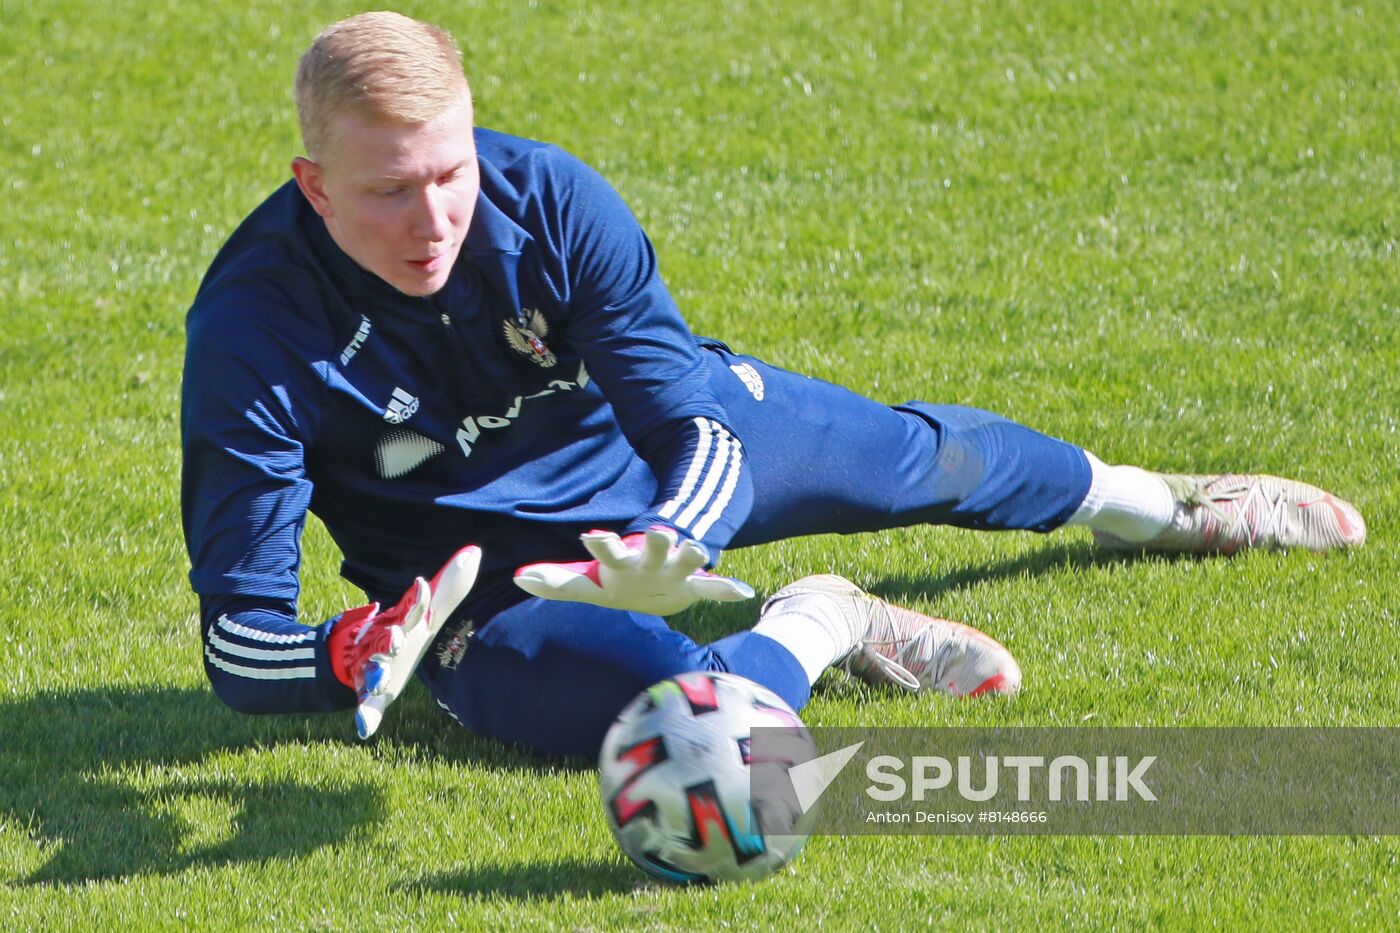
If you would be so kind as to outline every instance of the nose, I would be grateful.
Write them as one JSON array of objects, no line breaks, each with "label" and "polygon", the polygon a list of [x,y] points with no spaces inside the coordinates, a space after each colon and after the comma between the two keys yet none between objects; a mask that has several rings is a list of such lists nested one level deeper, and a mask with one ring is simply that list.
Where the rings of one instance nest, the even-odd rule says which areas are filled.
[{"label": "nose", "polygon": [[414,213],[412,234],[417,238],[430,242],[437,242],[449,238],[451,227],[447,207],[447,199],[444,192],[436,185],[428,185],[422,190]]}]

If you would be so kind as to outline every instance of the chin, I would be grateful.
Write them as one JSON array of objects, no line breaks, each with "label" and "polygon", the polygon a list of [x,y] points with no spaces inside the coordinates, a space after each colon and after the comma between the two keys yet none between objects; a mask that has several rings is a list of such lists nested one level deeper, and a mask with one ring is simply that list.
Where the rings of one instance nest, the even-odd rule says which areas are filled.
[{"label": "chin", "polygon": [[411,297],[429,297],[442,289],[447,281],[439,281],[423,282],[415,284],[395,284],[395,288],[402,293]]},{"label": "chin", "polygon": [[438,292],[447,284],[448,274],[444,273],[425,278],[407,278],[389,282],[394,288],[402,293],[411,297],[428,297]]}]

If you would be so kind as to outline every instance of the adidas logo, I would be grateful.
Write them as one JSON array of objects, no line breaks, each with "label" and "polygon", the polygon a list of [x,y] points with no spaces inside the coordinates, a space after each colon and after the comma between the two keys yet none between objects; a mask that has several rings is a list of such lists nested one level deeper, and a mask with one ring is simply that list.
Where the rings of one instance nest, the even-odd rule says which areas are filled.
[{"label": "adidas logo", "polygon": [[755,400],[762,401],[765,396],[765,386],[762,377],[754,367],[747,363],[733,364],[729,368],[743,383]]},{"label": "adidas logo", "polygon": [[384,419],[391,424],[400,424],[412,417],[419,407],[421,401],[403,389],[396,387],[393,392],[391,400],[384,414]]}]

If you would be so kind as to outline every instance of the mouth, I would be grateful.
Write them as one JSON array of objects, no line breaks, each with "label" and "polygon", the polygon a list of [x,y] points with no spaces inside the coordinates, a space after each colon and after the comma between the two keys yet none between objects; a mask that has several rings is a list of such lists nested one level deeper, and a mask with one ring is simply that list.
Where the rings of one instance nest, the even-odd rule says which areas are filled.
[{"label": "mouth", "polygon": [[410,266],[421,272],[428,273],[436,272],[444,266],[448,259],[449,253],[442,253],[425,259],[414,259],[406,260]]}]

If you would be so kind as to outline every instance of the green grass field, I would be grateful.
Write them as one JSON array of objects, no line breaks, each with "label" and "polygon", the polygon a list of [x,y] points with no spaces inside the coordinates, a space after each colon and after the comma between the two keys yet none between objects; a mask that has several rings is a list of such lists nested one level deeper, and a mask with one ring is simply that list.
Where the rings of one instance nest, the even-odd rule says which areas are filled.
[{"label": "green grass field", "polygon": [[[1389,0],[768,2],[414,1],[402,11],[444,24],[463,44],[482,125],[558,143],[602,169],[642,217],[691,326],[748,352],[897,402],[916,397],[991,408],[1126,463],[1206,471],[1245,469],[1299,475],[1354,500],[1369,520],[1371,542],[1353,556],[1257,555],[1218,561],[1105,558],[1084,533],[983,535],[937,528],[797,541],[729,555],[726,566],[767,594],[795,576],[835,568],[883,595],[986,628],[1018,654],[1027,690],[1011,703],[911,699],[829,681],[804,714],[811,724],[1081,725],[1397,725],[1400,657],[1400,255],[1400,7]],[[297,55],[321,26],[359,9],[340,3],[0,0],[0,366],[0,917],[13,929],[806,927],[1380,927],[1400,923],[1400,846],[1394,838],[815,838],[792,867],[760,886],[676,891],[645,881],[612,845],[587,763],[555,766],[471,737],[440,715],[417,684],[367,745],[346,717],[253,719],[223,709],[205,684],[178,514],[178,404],[184,312],[213,253],[242,216],[283,180],[298,145],[288,86]],[[312,622],[357,602],[322,528],[307,531],[302,612]],[[696,610],[677,624],[705,639],[750,625],[753,606]]]}]

